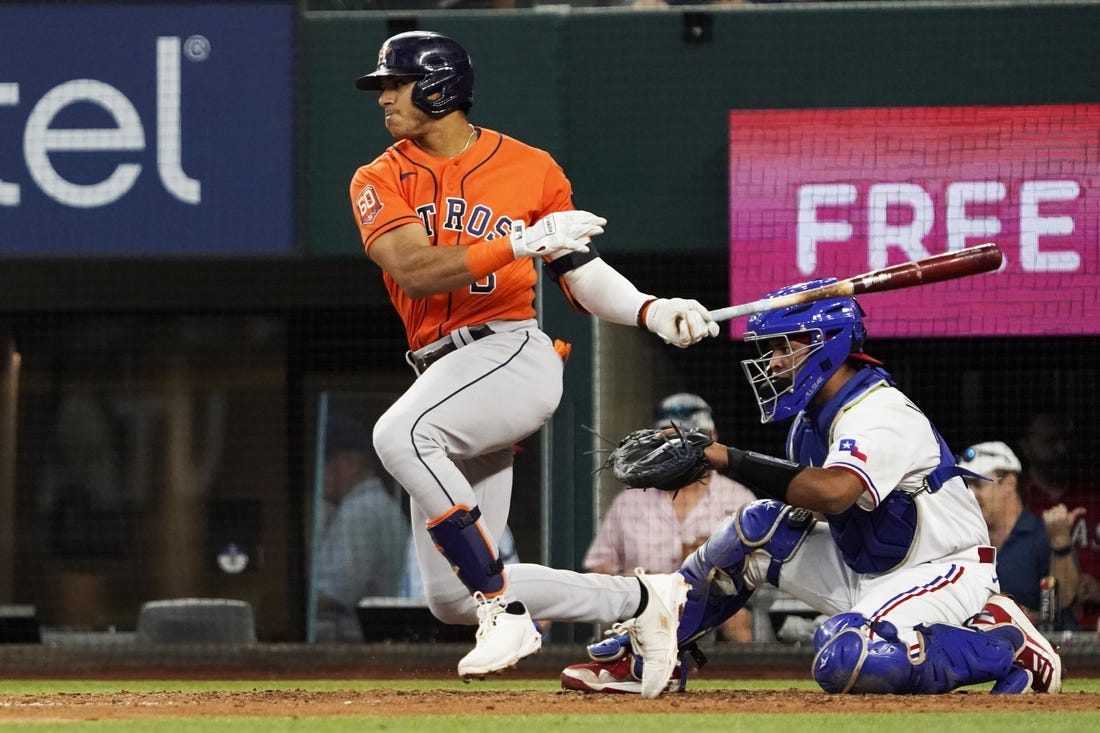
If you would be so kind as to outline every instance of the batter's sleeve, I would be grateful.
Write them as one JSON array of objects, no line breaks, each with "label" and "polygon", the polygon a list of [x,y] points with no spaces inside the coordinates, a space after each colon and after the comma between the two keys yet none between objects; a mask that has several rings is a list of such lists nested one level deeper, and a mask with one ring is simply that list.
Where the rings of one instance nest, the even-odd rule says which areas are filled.
[{"label": "batter's sleeve", "polygon": [[358,169],[349,186],[353,212],[364,248],[368,250],[372,242],[380,235],[406,224],[423,222],[395,186],[395,176],[379,175],[386,172],[380,163]]}]

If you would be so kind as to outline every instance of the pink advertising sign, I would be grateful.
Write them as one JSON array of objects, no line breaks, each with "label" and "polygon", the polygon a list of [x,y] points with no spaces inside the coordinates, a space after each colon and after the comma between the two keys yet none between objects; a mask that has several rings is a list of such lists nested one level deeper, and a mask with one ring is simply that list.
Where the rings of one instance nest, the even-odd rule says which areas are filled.
[{"label": "pink advertising sign", "polygon": [[[961,107],[732,111],[729,118],[730,276],[732,304],[753,301],[784,285],[832,276],[842,279],[880,268],[986,242],[996,242],[1005,255],[1005,265],[997,272],[899,291],[864,295],[860,300],[869,317],[868,327],[875,337],[1100,334],[1100,241],[1100,104],[1021,107]],[[744,332],[745,318],[732,322],[735,339]]]}]

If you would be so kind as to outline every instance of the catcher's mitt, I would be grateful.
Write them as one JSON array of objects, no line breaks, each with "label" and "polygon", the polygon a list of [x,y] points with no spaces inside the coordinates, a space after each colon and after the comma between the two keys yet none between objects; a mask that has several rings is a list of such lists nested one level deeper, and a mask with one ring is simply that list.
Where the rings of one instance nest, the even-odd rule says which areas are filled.
[{"label": "catcher's mitt", "polygon": [[708,469],[704,449],[714,441],[708,431],[700,429],[685,431],[676,427],[673,433],[661,428],[646,428],[633,431],[623,438],[609,456],[605,465],[611,468],[616,479],[630,488],[651,488],[674,492],[702,478]]}]

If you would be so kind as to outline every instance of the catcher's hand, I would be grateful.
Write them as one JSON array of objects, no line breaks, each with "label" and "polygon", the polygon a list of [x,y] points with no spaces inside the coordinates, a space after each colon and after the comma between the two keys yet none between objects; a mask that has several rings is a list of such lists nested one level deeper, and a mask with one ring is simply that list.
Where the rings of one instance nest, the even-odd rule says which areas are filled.
[{"label": "catcher's hand", "polygon": [[709,431],[698,429],[685,431],[675,425],[673,429],[647,428],[636,430],[625,436],[609,457],[605,465],[611,467],[616,479],[630,488],[653,488],[665,491],[677,491],[697,481],[705,475],[709,467],[703,450],[714,441]]}]

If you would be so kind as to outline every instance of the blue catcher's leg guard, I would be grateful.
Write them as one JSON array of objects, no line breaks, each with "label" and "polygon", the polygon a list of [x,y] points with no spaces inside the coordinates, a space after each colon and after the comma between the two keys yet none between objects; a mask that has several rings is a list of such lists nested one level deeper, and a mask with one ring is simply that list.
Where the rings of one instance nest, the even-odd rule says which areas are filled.
[{"label": "blue catcher's leg guard", "polygon": [[588,645],[587,649],[590,659],[596,662],[605,663],[616,661],[631,651],[632,647],[627,632],[610,636],[605,639]]},{"label": "blue catcher's leg guard", "polygon": [[679,638],[681,646],[703,635],[729,618],[746,604],[754,591],[745,584],[743,572],[746,555],[756,550],[764,550],[772,558],[766,577],[770,584],[778,586],[780,569],[804,540],[815,521],[808,511],[791,507],[774,500],[767,499],[750,502],[742,507],[715,530],[707,541],[685,560],[679,572],[689,583],[689,593],[679,627]]},{"label": "blue catcher's leg guard", "polygon": [[[996,634],[940,623],[915,627],[920,636],[919,647],[911,654],[906,644],[900,641],[893,626],[887,622],[870,624],[861,614],[843,613],[832,617],[820,626],[815,635],[814,678],[827,693],[933,694],[947,692],[962,686],[1004,679],[1011,673],[1015,651],[1022,643],[1022,632],[1011,626],[999,627]],[[873,630],[878,638],[871,640],[868,634]]]},{"label": "blue catcher's leg guard", "polygon": [[[707,541],[685,560],[679,571],[689,584],[688,598],[679,625],[678,635],[681,663],[681,689],[691,666],[702,666],[704,659],[693,642],[728,619],[745,606],[753,592],[744,581],[743,569],[746,556],[754,550],[764,549],[772,559],[767,581],[777,585],[781,566],[802,543],[814,521],[810,513],[772,500],[759,500],[748,503],[720,524]],[[587,646],[589,657],[595,662],[612,663],[631,651],[629,638],[623,633]],[[640,668],[634,666],[640,677]]]},{"label": "blue catcher's leg guard", "polygon": [[428,522],[427,529],[437,548],[451,564],[459,578],[471,593],[480,591],[487,597],[498,596],[504,587],[503,563],[497,556],[478,522],[480,511],[476,505],[472,510],[463,505],[456,505],[448,512]]}]

